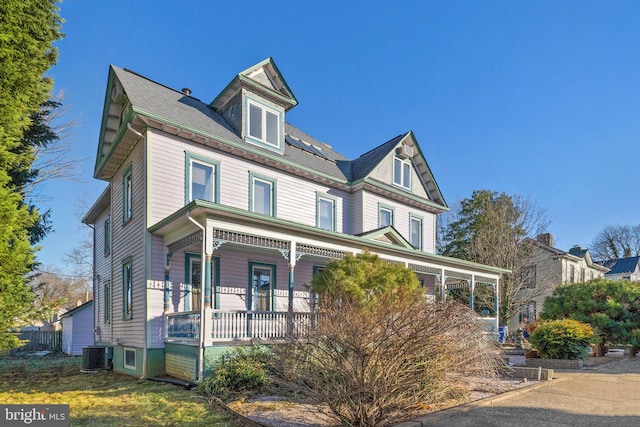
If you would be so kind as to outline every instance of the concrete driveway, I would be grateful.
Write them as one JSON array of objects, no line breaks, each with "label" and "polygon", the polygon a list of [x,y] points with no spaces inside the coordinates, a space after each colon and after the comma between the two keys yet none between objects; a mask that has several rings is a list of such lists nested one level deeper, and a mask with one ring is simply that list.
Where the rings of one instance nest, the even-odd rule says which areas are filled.
[{"label": "concrete driveway", "polygon": [[640,357],[618,361],[595,370],[569,371],[556,371],[553,380],[523,389],[432,414],[400,425],[404,427],[441,426],[464,427],[468,426],[497,427],[531,426],[540,427],[577,426],[597,426],[640,427]]}]

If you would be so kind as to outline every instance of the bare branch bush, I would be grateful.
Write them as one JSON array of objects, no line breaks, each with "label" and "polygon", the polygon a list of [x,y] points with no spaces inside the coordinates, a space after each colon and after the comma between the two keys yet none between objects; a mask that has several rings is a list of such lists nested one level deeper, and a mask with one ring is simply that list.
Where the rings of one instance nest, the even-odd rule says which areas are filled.
[{"label": "bare branch bush", "polygon": [[327,405],[333,417],[348,426],[380,426],[408,419],[426,405],[454,397],[459,397],[466,393],[459,378],[469,376],[495,376],[498,364],[497,349],[491,340],[483,339],[482,328],[477,322],[477,316],[469,309],[458,303],[432,303],[420,298],[412,300],[392,297],[378,304],[364,307],[347,299],[337,299],[325,302],[319,313],[317,328],[304,338],[275,347],[274,382],[288,387]]}]

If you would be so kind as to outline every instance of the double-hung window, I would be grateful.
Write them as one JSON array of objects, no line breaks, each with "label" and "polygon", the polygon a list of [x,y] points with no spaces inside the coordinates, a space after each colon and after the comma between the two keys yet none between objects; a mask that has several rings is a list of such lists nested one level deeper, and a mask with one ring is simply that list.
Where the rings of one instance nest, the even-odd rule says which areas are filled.
[{"label": "double-hung window", "polygon": [[392,208],[380,205],[379,204],[378,210],[379,222],[378,226],[380,228],[394,225],[394,213]]},{"label": "double-hung window", "polygon": [[335,199],[323,195],[317,194],[317,227],[327,230],[334,231],[336,230],[336,203]]},{"label": "double-hung window", "polygon": [[250,192],[249,210],[256,213],[271,216],[276,216],[276,181],[265,177],[250,174]]},{"label": "double-hung window", "polygon": [[132,168],[130,164],[129,166],[123,175],[123,223],[127,222],[131,219],[132,215],[132,199],[133,191],[132,172]]},{"label": "double-hung window", "polygon": [[393,184],[402,187],[406,189],[411,189],[411,161],[408,159],[402,159],[398,157],[394,157],[393,178]]},{"label": "double-hung window", "polygon": [[108,279],[103,286],[103,300],[104,322],[105,324],[109,324],[111,321],[111,283]]},{"label": "double-hung window", "polygon": [[281,148],[280,128],[281,116],[280,112],[263,104],[247,99],[248,122],[247,135],[256,142],[263,143],[276,148]]},{"label": "double-hung window", "polygon": [[110,254],[111,248],[111,225],[110,216],[107,216],[107,217],[104,222],[103,231],[104,237],[103,235],[104,249],[104,255],[107,256]]},{"label": "double-hung window", "polygon": [[208,160],[192,154],[187,153],[186,158],[186,203],[196,200],[203,200],[211,202],[218,202],[219,189],[218,174],[219,166],[218,162]]},{"label": "double-hung window", "polygon": [[410,228],[409,239],[412,246],[418,250],[422,250],[423,242],[423,225],[422,218],[416,216],[410,215]]},{"label": "double-hung window", "polygon": [[122,266],[123,288],[123,319],[127,320],[132,318],[132,299],[133,295],[132,284],[132,262],[131,257],[124,262]]}]

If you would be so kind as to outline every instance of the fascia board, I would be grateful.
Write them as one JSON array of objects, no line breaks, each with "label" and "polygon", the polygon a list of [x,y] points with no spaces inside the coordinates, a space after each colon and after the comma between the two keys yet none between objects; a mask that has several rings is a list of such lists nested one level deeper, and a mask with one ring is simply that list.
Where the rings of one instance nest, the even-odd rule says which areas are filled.
[{"label": "fascia board", "polygon": [[212,210],[241,218],[246,218],[259,221],[268,224],[276,225],[294,232],[303,231],[313,235],[329,238],[346,242],[354,246],[378,248],[384,251],[391,251],[408,256],[422,258],[427,261],[447,264],[452,267],[469,268],[500,275],[511,273],[511,270],[480,264],[473,262],[445,256],[418,251],[413,249],[390,245],[385,243],[368,240],[361,237],[322,229],[277,218],[257,214],[239,209],[200,200],[195,200],[147,229],[151,233],[156,232],[180,218],[185,217],[188,211],[198,210],[197,215]]},{"label": "fascia board", "polygon": [[[231,147],[240,149],[266,158],[287,166],[316,175],[342,185],[349,185],[348,179],[342,180],[330,175],[311,169],[303,167],[296,163],[290,162],[277,156],[272,155],[266,152],[254,150],[250,145],[242,145],[228,139],[196,129],[144,110],[133,106],[132,107],[130,116],[132,121],[134,115],[138,114],[159,122],[181,129],[208,139],[217,141]],[[113,144],[109,156],[116,146],[116,140],[119,144],[122,135],[119,134]],[[122,127],[126,130],[126,125]]]},{"label": "fascia board", "polygon": [[410,137],[418,151],[418,153],[421,157],[424,163],[430,178],[434,185],[439,197],[443,202],[444,206],[448,208],[445,198],[443,196],[439,186],[427,161],[418,143],[413,131],[409,131],[407,137]]}]

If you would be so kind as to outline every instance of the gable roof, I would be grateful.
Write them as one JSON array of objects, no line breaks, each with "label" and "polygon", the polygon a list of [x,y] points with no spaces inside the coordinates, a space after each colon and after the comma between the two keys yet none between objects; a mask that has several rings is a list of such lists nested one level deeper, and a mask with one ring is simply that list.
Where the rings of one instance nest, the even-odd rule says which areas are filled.
[{"label": "gable roof", "polygon": [[[412,204],[418,204],[438,213],[447,209],[446,203],[411,130],[393,138],[352,161],[336,151],[329,145],[315,139],[289,123],[284,124],[285,142],[283,152],[278,153],[256,145],[246,143],[221,114],[217,112],[215,106],[226,101],[218,96],[210,105],[188,94],[165,86],[127,69],[110,67],[94,176],[99,179],[109,180],[136,143],[143,136],[140,132],[147,126],[188,139],[216,147],[284,171],[295,173],[318,182],[333,183],[337,188],[346,189],[360,182],[366,182],[374,187],[380,185],[366,179],[376,166],[400,144],[410,145],[418,152],[413,158],[414,166],[422,179],[428,198],[405,192],[389,186],[378,190],[388,194],[396,194],[399,199]],[[272,59],[268,59],[243,71],[224,89],[223,93],[235,90],[250,81],[254,89],[258,88],[287,107],[295,105],[297,101]],[[122,124],[117,114],[119,107]]]},{"label": "gable roof", "polygon": [[608,260],[599,262],[602,266],[609,268],[608,274],[618,274],[631,273],[635,272],[637,267],[640,260],[640,256],[631,257],[623,258],[615,260]]},{"label": "gable roof", "polygon": [[271,57],[270,57],[250,67],[239,73],[209,105],[213,110],[218,110],[222,107],[243,87],[248,87],[264,96],[274,102],[284,107],[286,111],[298,104],[297,100]]},{"label": "gable roof", "polygon": [[61,318],[70,317],[77,313],[78,312],[88,308],[91,308],[93,304],[93,300],[90,300],[72,309],[67,311],[59,317]]},{"label": "gable roof", "polygon": [[377,229],[362,233],[356,235],[359,237],[361,237],[367,240],[373,240],[377,241],[391,244],[409,249],[416,249],[392,226],[386,226]]},{"label": "gable roof", "polygon": [[607,267],[593,261],[588,250],[580,247],[574,247],[567,252],[557,248],[548,245],[537,239],[526,238],[526,240],[539,248],[550,252],[558,257],[576,261],[583,258],[587,266],[603,271],[608,271]]}]

